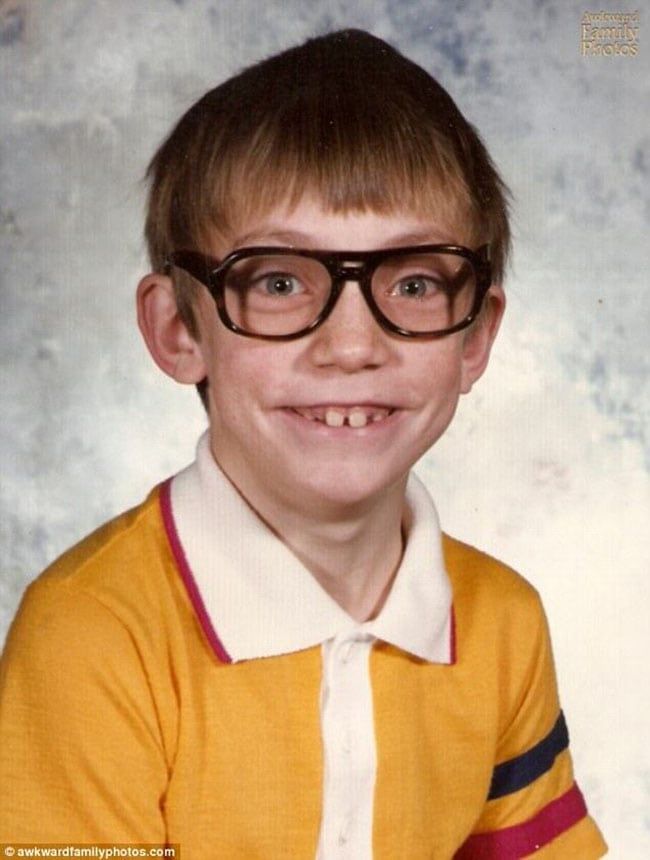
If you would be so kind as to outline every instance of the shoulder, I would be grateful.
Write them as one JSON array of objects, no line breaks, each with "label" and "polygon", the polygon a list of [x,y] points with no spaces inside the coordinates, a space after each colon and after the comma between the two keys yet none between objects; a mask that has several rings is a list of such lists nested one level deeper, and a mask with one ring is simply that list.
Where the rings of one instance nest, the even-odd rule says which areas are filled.
[{"label": "shoulder", "polygon": [[457,651],[459,659],[478,672],[501,677],[505,671],[514,688],[543,664],[548,668],[547,681],[553,685],[551,648],[547,620],[540,596],[535,588],[522,576],[507,565],[477,549],[444,535],[443,548],[445,563],[452,587]]},{"label": "shoulder", "polygon": [[[115,575],[118,570],[132,564],[142,560],[143,551],[150,551],[156,544],[160,544],[164,531],[159,503],[160,487],[156,487],[141,504],[124,512],[101,526],[65,552],[48,567],[37,580],[52,586],[57,583],[80,588],[97,586],[102,579]],[[131,566],[130,573],[135,572]]]},{"label": "shoulder", "polygon": [[155,487],[142,504],[124,512],[100,527],[64,553],[47,568],[29,588],[35,591],[47,591],[53,593],[79,592],[107,601],[121,590],[133,591],[145,586],[145,582],[157,567],[164,567],[169,557],[168,543],[160,507],[160,487]]},{"label": "shoulder", "polygon": [[161,604],[175,599],[172,556],[169,551],[159,504],[159,488],[155,488],[143,503],[108,522],[67,551],[26,588],[7,641],[29,639],[33,644],[53,642],[58,636],[68,638],[77,630],[86,644],[93,640],[104,641],[109,631],[132,631],[145,628],[153,610],[160,614]]},{"label": "shoulder", "polygon": [[9,630],[0,662],[0,696],[22,708],[25,701],[67,719],[74,702],[84,701],[84,707],[104,711],[124,709],[127,700],[133,707],[133,720],[138,720],[140,702],[151,720],[154,707],[162,714],[173,715],[174,685],[178,662],[185,660],[189,645],[195,664],[204,652],[198,629],[168,545],[157,487],[141,505],[115,518],[62,555],[28,587]]},{"label": "shoulder", "polygon": [[535,614],[541,612],[541,601],[537,590],[520,574],[503,562],[470,545],[444,534],[443,539],[443,552],[446,568],[451,581],[455,604],[473,606],[476,611],[484,610],[493,613],[499,607],[506,610],[518,609],[523,612]]}]

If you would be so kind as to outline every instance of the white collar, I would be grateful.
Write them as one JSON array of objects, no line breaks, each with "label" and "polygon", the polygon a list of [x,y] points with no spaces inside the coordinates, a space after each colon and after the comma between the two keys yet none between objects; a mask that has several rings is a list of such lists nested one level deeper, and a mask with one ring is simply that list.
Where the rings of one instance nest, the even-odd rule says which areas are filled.
[{"label": "white collar", "polygon": [[247,504],[213,460],[206,431],[198,443],[196,461],[164,485],[160,496],[169,540],[189,594],[207,636],[220,659],[234,662],[290,653],[318,645],[343,632],[359,629],[429,662],[453,663],[453,626],[450,583],[443,562],[440,529],[436,510],[426,488],[414,474],[409,475],[406,494],[407,516],[405,524],[406,546],[400,567],[384,607],[376,619],[361,624],[353,619],[330,597],[293,553],[280,541]]}]

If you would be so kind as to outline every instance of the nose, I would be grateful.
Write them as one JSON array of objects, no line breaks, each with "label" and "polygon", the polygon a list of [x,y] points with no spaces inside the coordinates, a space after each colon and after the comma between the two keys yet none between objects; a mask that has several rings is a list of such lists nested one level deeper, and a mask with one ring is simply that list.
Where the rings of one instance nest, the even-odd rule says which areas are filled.
[{"label": "nose", "polygon": [[318,366],[335,366],[348,373],[380,366],[388,360],[390,353],[389,338],[374,318],[356,281],[346,282],[335,306],[328,318],[310,335],[310,349],[312,361]]}]

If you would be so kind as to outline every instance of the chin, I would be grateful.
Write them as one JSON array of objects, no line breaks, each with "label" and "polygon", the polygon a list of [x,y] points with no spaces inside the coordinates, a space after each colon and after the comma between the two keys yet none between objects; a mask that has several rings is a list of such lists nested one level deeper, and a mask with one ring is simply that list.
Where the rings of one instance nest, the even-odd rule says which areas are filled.
[{"label": "chin", "polygon": [[300,506],[301,510],[314,509],[323,512],[327,509],[334,511],[349,510],[369,503],[398,487],[403,488],[410,467],[397,468],[393,470],[379,470],[370,461],[360,466],[343,462],[329,463],[318,468],[312,468],[294,476],[293,489],[288,488],[294,507]]}]

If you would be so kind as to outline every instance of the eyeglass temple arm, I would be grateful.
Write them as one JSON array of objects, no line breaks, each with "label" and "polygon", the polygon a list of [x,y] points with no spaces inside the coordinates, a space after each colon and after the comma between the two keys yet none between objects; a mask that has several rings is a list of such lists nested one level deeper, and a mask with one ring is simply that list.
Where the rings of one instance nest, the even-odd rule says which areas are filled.
[{"label": "eyeglass temple arm", "polygon": [[172,267],[177,267],[187,272],[193,277],[205,285],[210,287],[210,275],[219,265],[219,261],[216,259],[198,252],[192,251],[181,251],[170,254],[165,263],[165,274],[170,274]]}]

